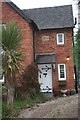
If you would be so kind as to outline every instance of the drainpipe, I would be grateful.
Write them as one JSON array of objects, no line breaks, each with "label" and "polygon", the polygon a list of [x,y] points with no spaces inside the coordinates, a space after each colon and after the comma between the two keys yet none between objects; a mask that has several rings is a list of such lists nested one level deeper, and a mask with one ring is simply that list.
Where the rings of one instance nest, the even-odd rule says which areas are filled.
[{"label": "drainpipe", "polygon": [[33,30],[33,54],[34,64],[35,62],[35,30]]},{"label": "drainpipe", "polygon": [[33,58],[34,60],[33,60],[35,64],[35,32],[38,30],[38,26],[33,22],[35,21],[31,20],[31,24],[33,29]]},{"label": "drainpipe", "polygon": [[74,69],[75,75],[75,88],[77,94],[78,92],[77,81],[77,74],[76,69],[76,65],[74,65]]}]

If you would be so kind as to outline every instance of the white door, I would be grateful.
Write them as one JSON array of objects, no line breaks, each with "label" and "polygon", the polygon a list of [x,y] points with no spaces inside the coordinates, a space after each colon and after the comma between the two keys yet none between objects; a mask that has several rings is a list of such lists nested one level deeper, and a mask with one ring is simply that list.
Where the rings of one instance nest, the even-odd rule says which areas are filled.
[{"label": "white door", "polygon": [[51,64],[41,64],[43,65],[38,65],[38,78],[40,86],[41,92],[52,92],[52,68]]}]

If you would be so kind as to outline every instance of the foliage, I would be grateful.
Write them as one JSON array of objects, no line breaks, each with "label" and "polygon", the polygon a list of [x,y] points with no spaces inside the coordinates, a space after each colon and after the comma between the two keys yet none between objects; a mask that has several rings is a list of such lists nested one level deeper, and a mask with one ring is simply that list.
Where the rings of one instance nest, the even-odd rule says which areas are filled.
[{"label": "foliage", "polygon": [[80,0],[78,0],[78,4],[80,5]]},{"label": "foliage", "polygon": [[79,80],[79,76],[80,66],[80,28],[77,32],[76,36],[74,37],[76,38],[75,43],[73,49],[73,54],[74,60],[73,58],[74,62],[74,65],[76,65],[77,75],[78,80]]},{"label": "foliage", "polygon": [[80,29],[79,29],[76,36],[76,43],[77,41],[76,48],[76,52],[77,50],[76,55],[78,67],[78,71],[80,71]]},{"label": "foliage", "polygon": [[2,94],[8,93],[7,92],[7,88],[5,84],[2,84]]},{"label": "foliage", "polygon": [[21,31],[20,27],[13,22],[10,22],[10,25],[7,23],[5,27],[3,25],[2,30],[2,50],[3,64],[3,68],[5,75],[6,73],[7,75],[9,68],[11,72],[16,70],[20,71],[20,69],[18,65],[20,63],[18,61],[22,60],[21,59],[21,53],[15,50],[19,50],[17,49],[20,48],[22,37]]},{"label": "foliage", "polygon": [[34,98],[35,94],[39,94],[40,92],[40,88],[38,80],[38,70],[37,65],[34,64],[36,63],[31,63],[25,70],[22,76],[21,83],[20,82],[21,86],[19,89],[18,87],[17,94],[21,96],[23,92],[27,92],[27,94],[30,94],[32,98],[33,96]]},{"label": "foliage", "polygon": [[19,113],[21,110],[22,109],[31,108],[38,103],[42,103],[47,101],[47,99],[43,96],[44,95],[40,93],[40,94],[35,96],[33,100],[29,95],[25,94],[27,95],[23,94],[25,95],[25,99],[22,100],[22,98],[18,98],[14,100],[13,106],[13,110],[12,111],[7,109],[6,105],[6,101],[3,101],[2,106],[2,117],[5,118],[10,118],[8,117],[12,118],[10,117],[15,117],[19,115]]},{"label": "foliage", "polygon": [[4,79],[3,78],[3,70],[1,66],[0,67],[0,80]]},{"label": "foliage", "polygon": [[59,82],[59,86],[62,87],[64,87],[68,84],[65,82]]},{"label": "foliage", "polygon": [[79,72],[80,70],[80,28],[77,34],[77,38],[78,48],[78,66],[79,64],[78,68]]},{"label": "foliage", "polygon": [[14,97],[15,85],[15,77],[17,73],[17,72],[21,73],[20,64],[21,59],[22,61],[22,56],[21,52],[19,52],[21,44],[22,36],[20,27],[13,22],[10,22],[10,24],[7,23],[5,26],[2,26],[2,65],[4,74],[5,82],[7,86],[8,90],[7,101],[7,106],[11,109]]}]

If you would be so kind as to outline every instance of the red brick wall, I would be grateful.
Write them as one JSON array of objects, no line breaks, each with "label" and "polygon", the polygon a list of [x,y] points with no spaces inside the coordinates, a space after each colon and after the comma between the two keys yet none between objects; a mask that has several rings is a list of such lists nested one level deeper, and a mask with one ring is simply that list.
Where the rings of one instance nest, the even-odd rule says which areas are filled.
[{"label": "red brick wall", "polygon": [[6,3],[2,3],[2,23],[4,23],[8,22],[9,24],[10,21],[14,21],[17,25],[20,25],[22,33],[23,38],[22,43],[22,48],[24,49],[22,49],[24,53],[23,56],[24,64],[24,68],[28,66],[33,60],[33,34],[31,26],[28,22],[27,20],[26,22],[26,20],[22,18],[23,17],[19,15],[11,6]]},{"label": "red brick wall", "polygon": [[[54,90],[61,89],[62,89],[59,85],[58,87],[59,82],[60,82],[58,78],[58,64],[62,64],[60,63],[66,64],[66,75],[67,73],[66,78],[67,78],[66,80],[67,84],[66,89],[74,89],[74,70],[73,63],[72,48],[72,29],[68,28],[69,29],[60,29],[50,30],[46,30],[38,31],[35,35],[36,38],[35,43],[35,48],[36,54],[38,54],[43,53],[41,54],[50,53],[55,53],[55,58],[56,56],[55,61],[56,61],[55,64],[55,73],[53,70],[53,88]],[[65,40],[65,44],[63,45],[57,45],[56,38],[56,33],[64,33]],[[42,36],[43,36],[45,35],[49,36],[49,41],[42,41]],[[68,62],[66,61],[66,57],[69,56],[70,56],[70,61]]]}]

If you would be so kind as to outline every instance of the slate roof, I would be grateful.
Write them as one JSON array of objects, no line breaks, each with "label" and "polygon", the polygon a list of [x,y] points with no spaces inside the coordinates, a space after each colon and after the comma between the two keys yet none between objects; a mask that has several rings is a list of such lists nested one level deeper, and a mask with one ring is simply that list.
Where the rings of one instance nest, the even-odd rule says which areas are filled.
[{"label": "slate roof", "polygon": [[72,9],[72,5],[67,5],[63,6],[51,7],[42,8],[30,9],[26,9],[22,11],[26,14],[24,15],[26,15],[36,23],[39,29],[50,29],[59,28],[63,28],[74,27],[73,14]]},{"label": "slate roof", "polygon": [[55,54],[45,54],[41,55],[37,55],[36,58],[36,63],[39,64],[48,64],[55,63]]}]

